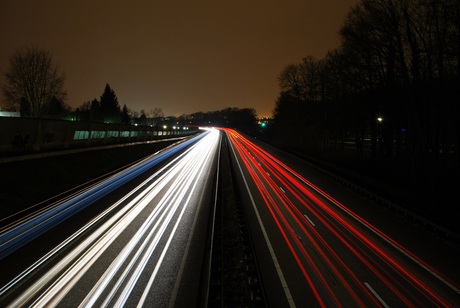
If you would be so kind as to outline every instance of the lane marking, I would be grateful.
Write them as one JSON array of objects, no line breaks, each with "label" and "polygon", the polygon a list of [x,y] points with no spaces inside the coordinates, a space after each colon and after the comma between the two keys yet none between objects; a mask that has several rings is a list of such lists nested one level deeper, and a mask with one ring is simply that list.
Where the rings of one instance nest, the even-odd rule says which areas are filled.
[{"label": "lane marking", "polygon": [[389,308],[389,306],[370,285],[369,283],[365,282],[364,283],[365,285],[369,290],[377,299],[383,306],[384,307]]},{"label": "lane marking", "polygon": [[244,182],[252,204],[254,210],[263,234],[265,240],[271,256],[276,270],[286,296],[289,306],[293,308],[296,307],[283,273],[272,246],[265,228],[258,211],[244,175],[240,164],[237,156],[234,149],[232,141],[230,142],[234,156],[238,165],[241,174]]},{"label": "lane marking", "polygon": [[324,192],[310,183],[292,170],[284,164],[280,164],[282,167],[305,184],[306,185],[314,190],[328,200],[334,204],[346,214],[353,218],[356,221],[390,245],[411,260],[429,273],[434,277],[443,283],[451,289],[458,294],[460,294],[460,289],[451,283],[435,271],[416,258],[412,253],[403,249],[394,241],[390,238],[385,235],[378,229],[374,229],[363,219],[358,216],[343,205],[339,202],[335,200]]},{"label": "lane marking", "polygon": [[282,187],[279,187],[284,194],[285,192]]},{"label": "lane marking", "polygon": [[309,221],[309,222],[314,228],[315,226],[315,225],[311,219],[305,214],[302,215]]}]

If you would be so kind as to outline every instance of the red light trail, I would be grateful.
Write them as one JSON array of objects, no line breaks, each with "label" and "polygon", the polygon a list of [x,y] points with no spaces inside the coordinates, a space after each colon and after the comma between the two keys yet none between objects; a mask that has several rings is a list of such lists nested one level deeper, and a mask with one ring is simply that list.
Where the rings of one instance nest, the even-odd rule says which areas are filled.
[{"label": "red light trail", "polygon": [[[237,160],[241,161],[265,204],[257,204],[258,208],[269,212],[300,270],[307,284],[319,306],[325,307],[331,304],[337,307],[352,305],[361,307],[393,305],[451,307],[452,305],[438,293],[419,271],[413,269],[418,266],[432,278],[445,284],[458,295],[458,288],[422,261],[370,224],[268,153],[237,132],[231,129],[223,129],[228,136]],[[370,285],[379,286],[378,293]],[[310,218],[317,221],[317,227]]]}]

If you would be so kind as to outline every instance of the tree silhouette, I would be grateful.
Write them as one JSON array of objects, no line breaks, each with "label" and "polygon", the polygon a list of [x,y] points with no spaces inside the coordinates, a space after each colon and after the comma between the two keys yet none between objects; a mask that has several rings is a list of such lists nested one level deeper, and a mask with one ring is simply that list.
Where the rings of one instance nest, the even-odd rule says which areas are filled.
[{"label": "tree silhouette", "polygon": [[350,150],[355,149],[355,157],[374,163],[373,168],[398,181],[423,190],[434,199],[426,198],[428,207],[438,203],[439,191],[454,191],[460,187],[460,120],[460,91],[460,2],[456,0],[427,1],[423,0],[361,0],[348,14],[340,31],[341,45],[319,60],[308,56],[299,63],[287,65],[279,75],[280,95],[276,103],[274,125],[274,140],[285,146],[300,149],[311,154],[326,153],[350,157]]},{"label": "tree silhouette", "polygon": [[89,115],[90,120],[93,121],[98,122],[102,122],[103,120],[103,119],[100,102],[96,99],[93,99],[90,104]]},{"label": "tree silhouette", "polygon": [[131,118],[129,114],[128,109],[125,103],[124,105],[121,114],[121,123],[126,124],[130,124],[131,122]]},{"label": "tree silhouette", "polygon": [[113,89],[107,83],[104,90],[104,91],[100,98],[100,108],[104,123],[105,122],[116,123],[120,122],[121,118],[121,113],[120,108],[117,97]]},{"label": "tree silhouette", "polygon": [[61,100],[55,97],[52,97],[48,102],[45,107],[45,111],[47,119],[48,118],[54,118],[58,119],[70,113],[71,108],[68,106]]},{"label": "tree silhouette", "polygon": [[60,71],[58,66],[54,63],[53,58],[49,52],[35,46],[18,49],[15,52],[10,58],[10,68],[4,75],[7,82],[1,87],[5,98],[11,109],[20,110],[25,113],[24,116],[38,117],[44,115],[46,106],[53,97],[60,101],[65,99],[67,93],[63,90],[65,77]]}]

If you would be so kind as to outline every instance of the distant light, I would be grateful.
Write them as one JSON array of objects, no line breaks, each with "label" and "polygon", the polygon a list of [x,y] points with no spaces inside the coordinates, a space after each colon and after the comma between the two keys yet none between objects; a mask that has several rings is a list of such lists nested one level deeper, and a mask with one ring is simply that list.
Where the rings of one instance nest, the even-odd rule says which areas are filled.
[{"label": "distant light", "polygon": [[163,129],[167,129],[167,126],[165,125],[164,124]]},{"label": "distant light", "polygon": [[265,127],[266,124],[263,122],[261,124],[262,127]]},{"label": "distant light", "polygon": [[380,122],[384,121],[383,120],[383,118],[379,117],[376,119]]}]

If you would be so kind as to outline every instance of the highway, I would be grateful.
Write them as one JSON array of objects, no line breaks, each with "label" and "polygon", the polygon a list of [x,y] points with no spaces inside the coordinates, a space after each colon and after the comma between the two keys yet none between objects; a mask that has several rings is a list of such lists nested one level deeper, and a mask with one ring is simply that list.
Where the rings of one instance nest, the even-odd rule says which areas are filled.
[{"label": "highway", "polygon": [[460,293],[458,285],[451,281],[352,211],[244,136],[231,129],[224,129],[231,142],[231,151],[234,156],[234,168],[239,175],[239,187],[246,196],[248,223],[251,227],[268,302],[277,307],[452,307],[460,305]]},{"label": "highway", "polygon": [[[206,224],[199,223],[208,218],[209,188],[213,185],[220,140],[219,130],[211,129],[201,135],[151,156],[127,169],[7,226],[0,230],[0,251],[2,270],[2,285],[0,292],[2,306],[13,307],[118,307],[167,306],[178,294],[188,296],[192,302],[198,298],[198,284],[194,281],[195,288],[180,294],[183,273],[188,266],[195,268],[199,276],[202,255],[190,256],[192,250],[204,251],[203,246]],[[55,245],[35,260],[28,259],[26,254],[33,254],[35,250],[41,251],[49,240]],[[78,222],[82,222],[84,218],[89,218],[70,234],[63,237]],[[102,212],[92,212],[93,216],[85,214],[102,203]],[[19,273],[11,275],[11,267],[23,267]]]},{"label": "highway", "polygon": [[[234,179],[243,208],[263,288],[264,303],[271,307],[460,307],[460,288],[444,268],[442,273],[379,229],[374,221],[355,212],[355,199],[343,196],[327,186],[319,188],[319,184],[279,159],[261,143],[234,130],[209,128],[199,135],[169,147],[126,168],[0,228],[0,302],[2,307],[199,307],[206,306],[206,286],[209,268],[207,262],[211,248],[213,207],[216,203],[222,142],[226,138],[226,150],[233,175],[225,179]],[[447,270],[453,262],[452,273],[459,270],[454,261],[445,263]]]}]

